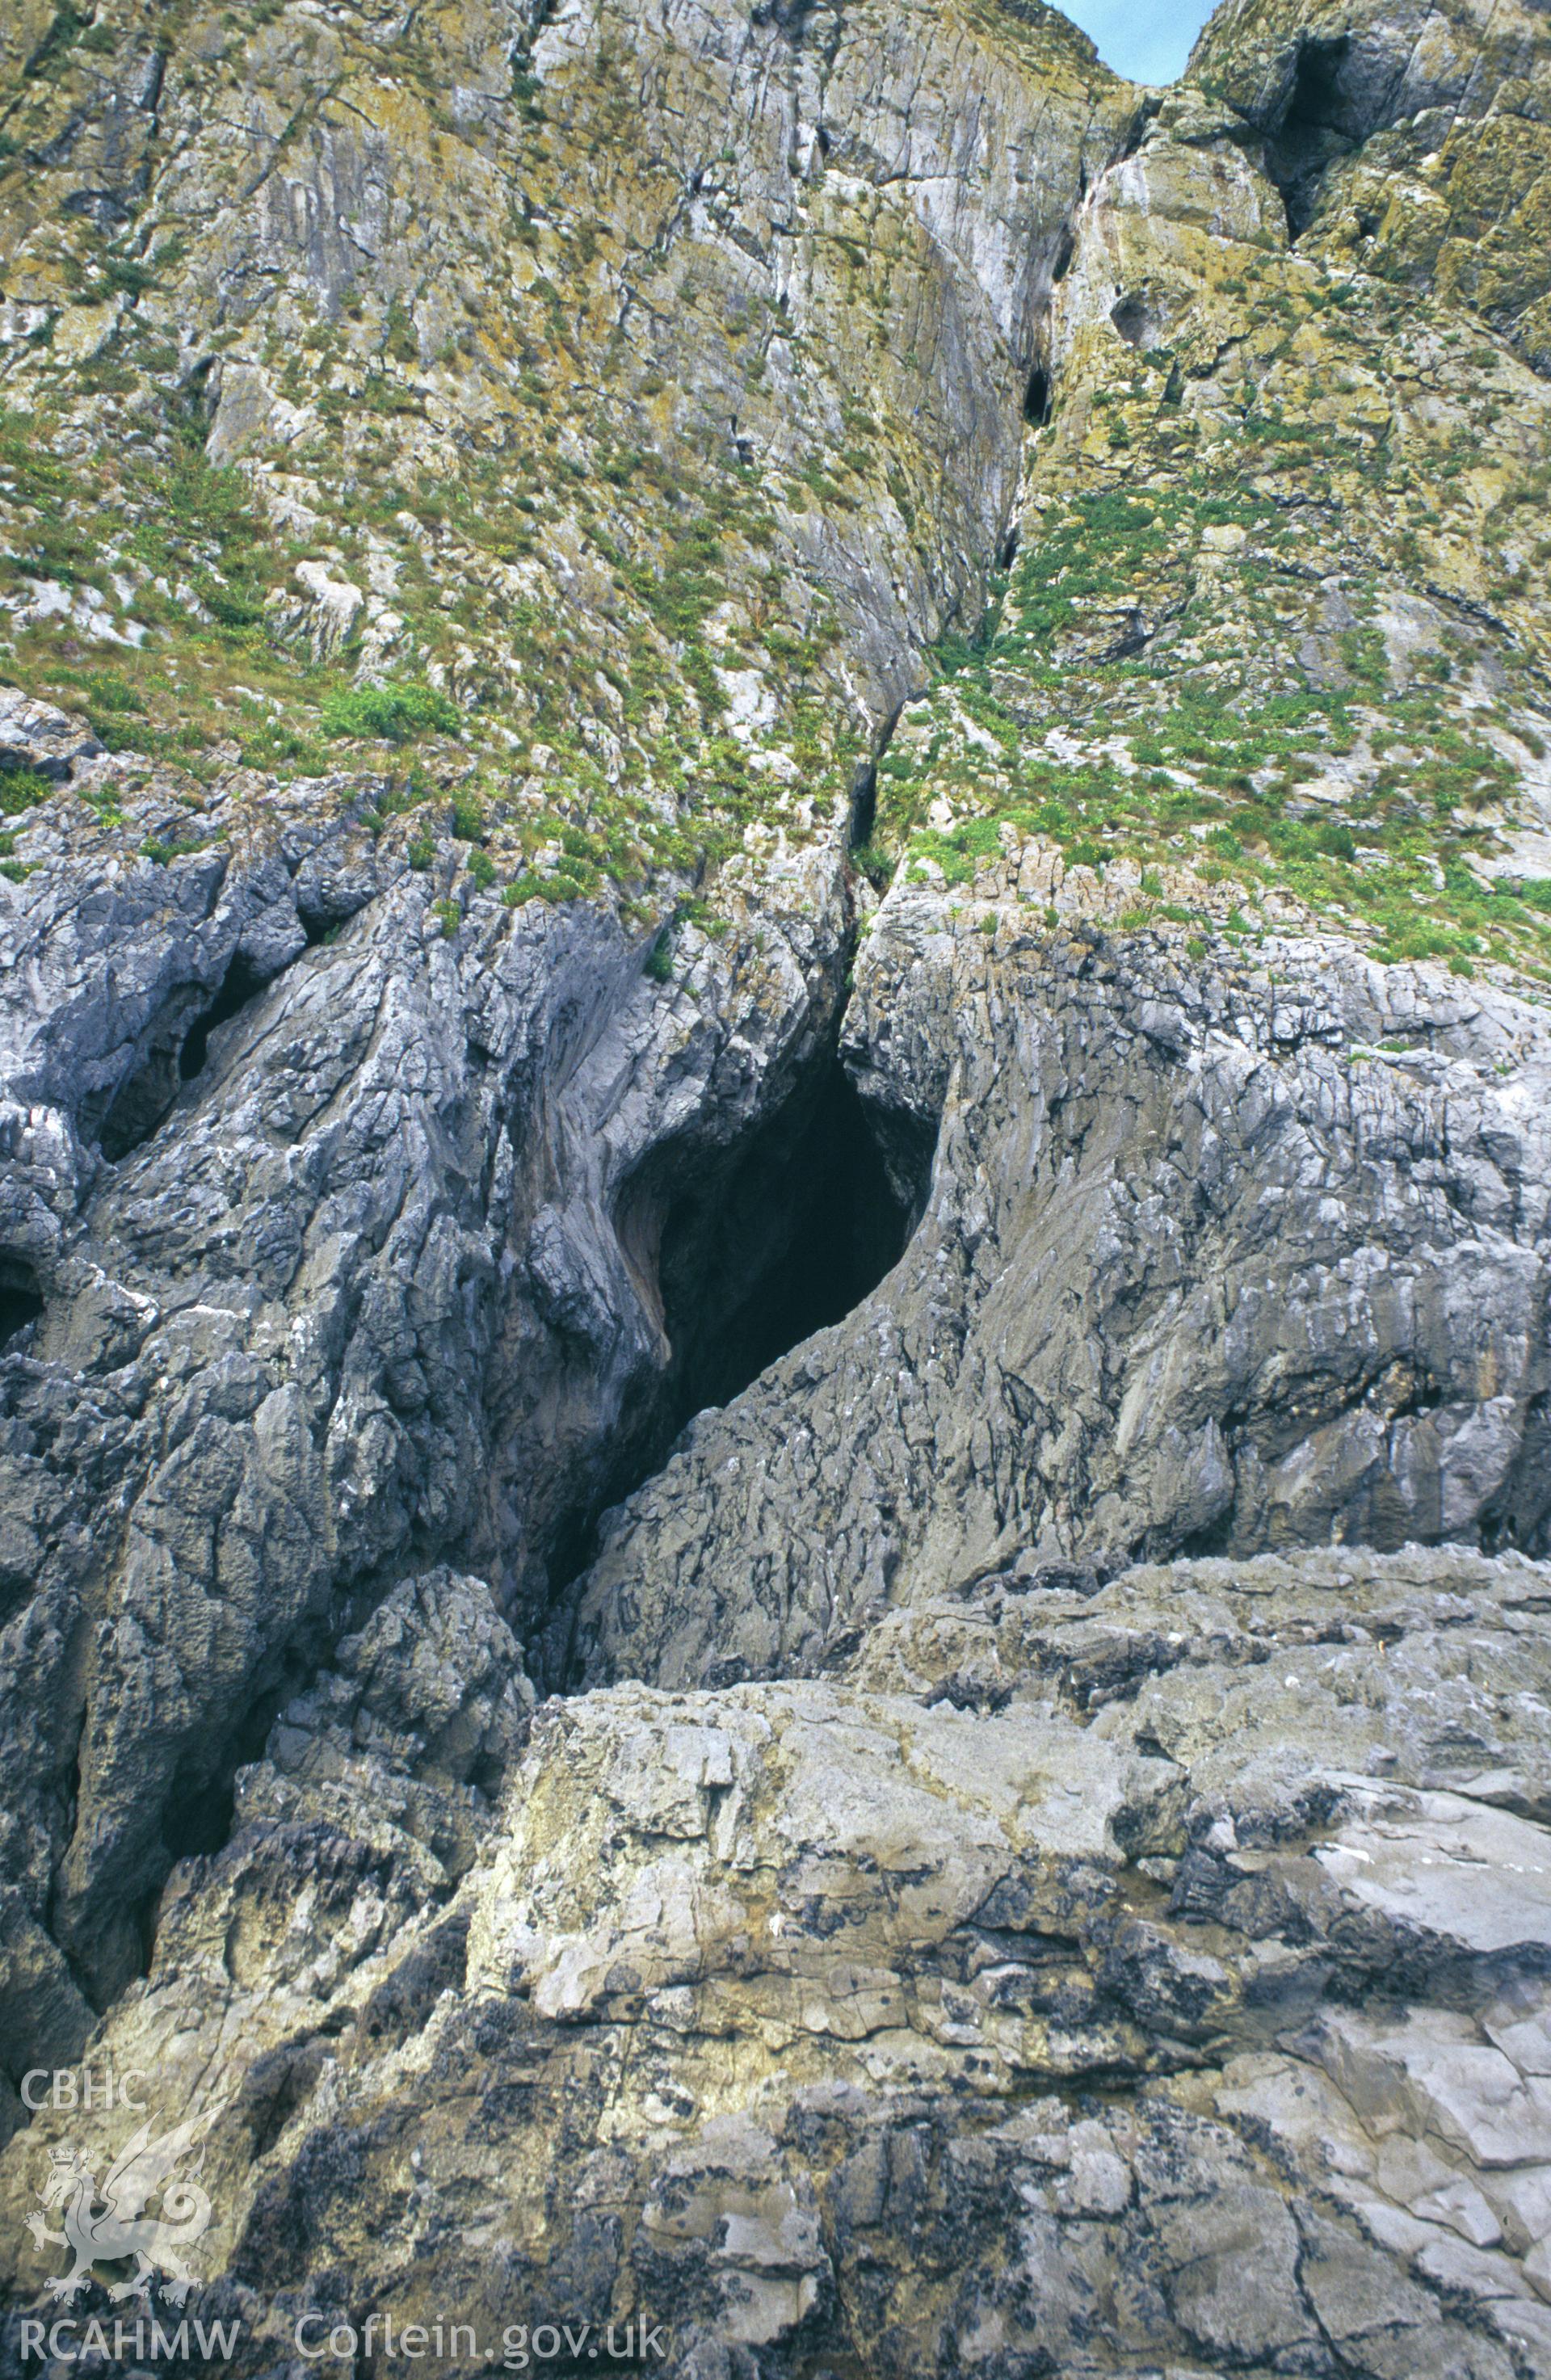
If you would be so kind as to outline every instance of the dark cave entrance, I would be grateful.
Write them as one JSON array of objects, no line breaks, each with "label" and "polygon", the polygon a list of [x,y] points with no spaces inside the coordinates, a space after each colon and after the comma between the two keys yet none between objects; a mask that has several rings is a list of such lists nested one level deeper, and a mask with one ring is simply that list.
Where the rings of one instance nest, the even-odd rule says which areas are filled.
[{"label": "dark cave entrance", "polygon": [[[95,1115],[90,1103],[81,1111],[87,1130],[95,1129],[103,1156],[117,1164],[151,1138],[169,1116],[186,1087],[196,1081],[209,1063],[212,1036],[243,1013],[285,969],[259,972],[240,951],[234,954],[212,995],[193,985],[184,985],[172,994],[141,1049],[137,1062],[103,1114]],[[300,913],[299,919],[309,950],[331,939],[342,921],[333,916]]]},{"label": "dark cave entrance", "polygon": [[215,999],[194,1018],[178,1054],[178,1076],[184,1084],[196,1078],[208,1062],[210,1036],[223,1024],[231,1021],[264,986],[265,979],[257,976],[240,955],[230,964]]},{"label": "dark cave entrance", "polygon": [[[139,1052],[134,1068],[118,1088],[96,1126],[103,1157],[116,1165],[151,1138],[171,1110],[180,1085],[179,1057],[191,1018],[197,1012],[198,995],[185,991],[173,999]],[[83,1109],[83,1122],[90,1131],[92,1120],[90,1109]]]},{"label": "dark cave entrance", "polygon": [[0,1351],[42,1317],[45,1308],[40,1281],[30,1265],[20,1257],[0,1254]]},{"label": "dark cave entrance", "polygon": [[651,1390],[651,1419],[634,1437],[631,1488],[658,1466],[674,1439],[697,1412],[728,1402],[780,1356],[853,1310],[875,1288],[902,1255],[924,1197],[929,1152],[915,1165],[908,1190],[900,1165],[890,1163],[832,1039],[781,1106],[746,1135],[719,1149],[698,1141],[660,1148],[627,1185],[615,1220],[619,1233],[671,1349],[668,1366]]},{"label": "dark cave entrance", "polygon": [[171,997],[144,1046],[133,1070],[119,1087],[100,1122],[99,1139],[103,1157],[117,1164],[151,1139],[169,1115],[182,1087],[196,1079],[208,1062],[210,1037],[221,1025],[233,1019],[264,986],[241,956],[233,959],[212,998],[204,997],[197,987],[185,986]]},{"label": "dark cave entrance", "polygon": [[814,1087],[797,1096],[722,1167],[689,1173],[673,1186],[660,1220],[658,1269],[665,1331],[673,1347],[666,1426],[673,1436],[700,1409],[728,1402],[780,1356],[853,1310],[884,1277],[903,1252],[913,1218],[892,1185],[859,1096],[835,1056]]},{"label": "dark cave entrance", "polygon": [[1144,293],[1129,292],[1119,298],[1110,310],[1110,321],[1120,337],[1132,347],[1141,349],[1154,344],[1156,333]]},{"label": "dark cave entrance", "polygon": [[854,1310],[899,1260],[925,1206],[936,1138],[871,1114],[845,1070],[832,1032],[780,1107],[745,1135],[718,1148],[697,1137],[659,1148],[626,1185],[614,1217],[619,1238],[670,1350],[666,1368],[639,1382],[613,1433],[609,1456],[555,1528],[547,1551],[547,1613],[528,1642],[535,1674],[550,1691],[567,1683],[572,1618],[569,1591],[595,1556],[600,1518],[660,1470],[680,1433],[698,1412],[729,1402],[781,1356]]},{"label": "dark cave entrance", "polygon": [[1375,127],[1372,107],[1363,108],[1358,93],[1349,88],[1350,34],[1326,39],[1306,38],[1299,49],[1290,91],[1266,142],[1266,169],[1283,198],[1290,238],[1298,240],[1314,217],[1323,179],[1330,165],[1357,147]]}]

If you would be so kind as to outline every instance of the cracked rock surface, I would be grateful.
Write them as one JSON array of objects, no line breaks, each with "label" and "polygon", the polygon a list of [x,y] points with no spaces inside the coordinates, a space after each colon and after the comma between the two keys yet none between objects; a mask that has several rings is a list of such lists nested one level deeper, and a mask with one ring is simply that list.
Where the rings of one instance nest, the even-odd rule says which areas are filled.
[{"label": "cracked rock surface", "polygon": [[[449,2305],[497,2324],[515,2255],[532,2307],[669,2324],[678,2369],[715,2371],[857,2355],[897,2372],[1047,2368],[1511,2374],[1545,2369],[1548,2046],[1551,1570],[1521,1557],[1345,1549],[1133,1567],[1112,1578],[1031,1559],[885,1621],[822,1678],[675,1693],[635,1683],[537,1706],[491,1682],[503,1638],[482,1589],[442,1573],[397,1591],[332,1676],[277,1719],[264,1759],[243,1772],[231,1841],[174,1874],[151,1971],[109,2018],[104,2046],[207,2107],[212,2307],[253,2325],[244,2369],[267,2370],[299,2311],[356,2305],[363,2281],[403,2326]],[[447,1796],[478,1773],[452,1846]],[[33,2154],[71,2124],[46,2112],[33,2123]]]},{"label": "cracked rock surface", "polygon": [[[54,2309],[60,2173],[105,2175],[139,2127],[191,2127],[211,2216],[188,2252],[199,2318],[234,2324],[236,2380],[298,2380],[301,2324],[469,2325],[483,2352],[515,2325],[655,2327],[681,2380],[1551,2380],[1551,662],[1545,11],[1509,0],[1227,0],[1170,92],[1122,84],[1060,18],[1024,0],[454,0],[442,7],[16,0],[0,47],[0,2371],[73,2369],[25,2327]],[[87,2062],[149,2081],[145,2112],[21,2085]],[[472,2368],[462,2348],[401,2354],[378,2339],[354,2378]],[[111,2317],[133,2275],[101,2259],[67,2313]]]},{"label": "cracked rock surface", "polygon": [[638,1675],[673,1685],[811,1666],[861,1621],[1026,1547],[1059,1557],[1275,1548],[1341,1536],[1377,1546],[1482,1536],[1543,1546],[1548,1519],[1546,1103],[1551,1042],[1537,1009],[1449,992],[1331,948],[1284,942],[1224,976],[1183,969],[1143,950],[1024,931],[1006,910],[993,939],[909,888],[891,893],[866,942],[845,1033],[866,1097],[888,1113],[940,1121],[931,1193],[910,1250],[885,1285],[826,1338],[799,1349],[726,1410],[702,1415],[667,1467],[616,1514],[579,1608],[588,1676]]},{"label": "cracked rock surface", "polygon": [[[736,953],[706,945],[715,994],[662,996],[640,976],[640,947],[608,919],[538,909],[525,927],[493,908],[487,938],[445,939],[413,873],[383,882],[359,825],[246,803],[236,785],[233,848],[170,870],[143,866],[84,902],[68,863],[48,872],[8,932],[9,1237],[42,1300],[8,1350],[6,1559],[13,1614],[0,1719],[12,1916],[5,1948],[19,2065],[79,2049],[98,2000],[137,1970],[146,1913],[176,1855],[219,1828],[235,1760],[258,1751],[275,1706],[428,1545],[477,1550],[510,1611],[541,1617],[545,1553],[587,1475],[602,1480],[662,1364],[660,1332],[608,1217],[619,1184],[658,1142],[695,1146],[702,1164],[782,1087],[833,1007],[842,890],[838,861],[794,862],[787,934],[777,873],[767,872]],[[236,968],[247,991],[185,1085],[179,1058]],[[130,1106],[147,1136],[105,1164],[92,1137]],[[320,918],[345,929],[307,947]]]}]

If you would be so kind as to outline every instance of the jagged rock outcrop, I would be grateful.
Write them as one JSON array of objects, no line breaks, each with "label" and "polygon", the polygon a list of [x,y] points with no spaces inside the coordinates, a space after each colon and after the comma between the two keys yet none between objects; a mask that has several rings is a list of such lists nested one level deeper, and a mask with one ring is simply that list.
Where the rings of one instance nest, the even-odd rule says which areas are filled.
[{"label": "jagged rock outcrop", "polygon": [[[622,834],[704,844],[713,820],[742,832],[753,809],[793,832],[916,678],[923,645],[979,608],[985,567],[1017,499],[1024,393],[1073,191],[1121,143],[1137,100],[1060,18],[980,6],[692,6],[648,18],[612,0],[476,0],[430,16],[373,7],[269,11],[242,36],[217,6],[199,6],[168,40],[153,6],[115,4],[91,23],[58,16],[11,82],[0,191],[6,401],[49,421],[73,481],[70,533],[51,530],[52,464],[18,450],[3,516],[28,567],[6,592],[15,626],[39,647],[39,680],[69,693],[49,623],[95,638],[148,731],[199,725],[261,766],[292,760],[332,714],[308,661],[429,677],[468,713],[467,739],[501,774],[506,814],[495,848],[539,859],[618,867]],[[218,652],[206,630],[273,625],[274,650]],[[258,525],[245,532],[220,468],[237,462]],[[87,689],[115,728],[112,689]]]},{"label": "jagged rock outcrop", "polygon": [[1285,198],[1290,225],[1310,250],[1339,265],[1435,291],[1492,322],[1542,372],[1551,370],[1551,272],[1546,260],[1551,202],[1551,121],[1544,97],[1548,40],[1543,14],[1532,6],[1362,4],[1303,7],[1285,0],[1232,0],[1213,17],[1192,58],[1192,73],[1266,138],[1268,168]]},{"label": "jagged rock outcrop", "polygon": [[868,938],[846,1029],[869,1101],[940,1128],[931,1197],[903,1262],[846,1322],[794,1353],[726,1411],[703,1415],[666,1468],[615,1516],[579,1610],[586,1674],[690,1684],[808,1668],[860,1621],[1033,1546],[1052,1558],[1350,1541],[1376,1546],[1476,1536],[1543,1549],[1551,1510],[1546,1315],[1551,1148],[1544,1135],[1551,1048],[1538,1010],[1439,993],[1409,970],[1371,967],[1331,945],[1273,944],[1229,974],[1203,974],[1133,946],[1019,929],[1015,910],[946,921],[938,895],[891,894]]},{"label": "jagged rock outcrop", "polygon": [[[205,2119],[207,2315],[245,2325],[235,2370],[260,2372],[366,2303],[405,2326],[462,2317],[482,2343],[522,2323],[662,2324],[676,2369],[703,2373],[861,2359],[878,2371],[1273,2369],[1509,2375],[1547,2368],[1551,2313],[1543,2302],[1550,1772],[1545,1726],[1551,1572],[1519,1557],[1339,1552],[1095,1572],[1028,1559],[949,1600],[892,1615],[824,1679],[677,1694],[632,1684],[541,1706],[500,1805],[471,1809],[481,1852],[453,1894],[428,1842],[402,1832],[444,1709],[489,1669],[472,1588],[442,1587],[431,1691],[384,1655],[432,1593],[398,1594],[321,1707],[342,1713],[368,1675],[372,1736],[320,1762],[319,1699],[278,1721],[266,1760],[245,1774],[232,1842],[177,1872],[150,1973],[110,2019],[101,2047]],[[26,2145],[35,2161],[82,2120],[44,2112]]]},{"label": "jagged rock outcrop", "polygon": [[[1321,325],[1331,285],[1289,250],[1275,190],[1233,119],[1192,91],[1171,96],[1084,204],[1049,334],[1059,407],[1035,442],[1018,557],[988,645],[905,712],[881,769],[878,818],[903,868],[866,933],[846,1026],[847,1059],[887,1144],[938,1147],[923,1224],[889,1283],[820,1345],[796,1350],[758,1391],[698,1422],[685,1448],[618,1517],[578,1609],[583,1674],[706,1682],[809,1664],[864,1614],[1003,1559],[1012,1545],[1123,1556],[1351,1539],[1546,1544],[1548,1217],[1545,1014],[1506,974],[1489,988],[1474,966],[1523,920],[1525,973],[1545,980],[1542,912],[1500,892],[1543,866],[1550,826],[1544,587],[1505,581],[1490,638],[1477,620],[1490,544],[1466,538],[1463,500],[1428,465],[1466,435],[1478,392],[1444,387],[1418,356],[1440,327],[1355,290],[1337,343]],[[1551,431],[1543,383],[1505,361],[1526,407],[1490,464],[1507,516],[1519,519]],[[1371,473],[1387,452],[1396,512],[1372,516]],[[1451,957],[1452,978],[1401,963],[1426,951]],[[1346,399],[1327,392],[1335,345]]]},{"label": "jagged rock outcrop", "polygon": [[[235,1762],[261,1739],[269,1709],[427,1544],[477,1555],[514,1613],[542,1619],[548,1559],[652,1420],[661,1329],[610,1220],[623,1181],[664,1142],[702,1169],[784,1094],[833,1017],[843,899],[838,857],[816,854],[763,874],[743,933],[726,947],[703,940],[706,997],[643,977],[641,946],[604,916],[533,906],[521,923],[491,899],[449,933],[423,885],[324,790],[282,808],[239,779],[218,809],[229,839],[169,867],[140,861],[81,901],[77,852],[40,858],[9,925],[10,1247],[39,1300],[7,1348],[6,1550],[12,1613],[5,1694],[15,2067],[76,2052],[91,2021],[88,1994],[113,1994],[136,1969],[145,1910],[178,1852],[219,1827]],[[132,825],[159,817],[167,797],[154,778],[137,801],[107,773]]]},{"label": "jagged rock outcrop", "polygon": [[[151,2127],[192,2126],[211,2216],[188,2259],[236,2374],[300,2372],[335,2323],[359,2371],[482,2367],[540,2325],[631,2325],[636,2360],[702,2380],[1241,2373],[1529,2380],[1551,2371],[1551,806],[1542,18],[1534,9],[1229,1],[1173,92],[1129,88],[1053,13],[1011,1],[551,7],[24,6],[0,26],[0,2003],[10,2140],[0,2159],[6,2368],[35,2368],[62,2175],[103,2177],[142,2115],[16,2096],[24,2073],[81,2059],[151,2080]],[[72,2311],[111,2313],[120,2258]]]}]

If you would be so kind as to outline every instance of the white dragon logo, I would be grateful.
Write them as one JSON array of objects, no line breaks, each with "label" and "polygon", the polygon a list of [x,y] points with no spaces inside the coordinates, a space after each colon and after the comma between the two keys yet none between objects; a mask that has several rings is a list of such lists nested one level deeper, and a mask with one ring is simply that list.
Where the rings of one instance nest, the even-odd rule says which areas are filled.
[{"label": "white dragon logo", "polygon": [[[56,2243],[73,2252],[73,2266],[45,2283],[55,2300],[68,2302],[91,2281],[94,2265],[136,2258],[136,2271],[108,2291],[115,2302],[135,2296],[145,2301],[158,2272],[166,2279],[168,2299],[180,2307],[199,2280],[185,2265],[182,2252],[200,2238],[212,2218],[212,2200],[192,2178],[167,2180],[209,2119],[194,2118],[152,2142],[147,2121],[111,2165],[101,2185],[81,2152],[67,2144],[52,2149],[50,2172],[40,2196],[44,2209],[64,2205],[64,2231],[48,2230],[42,2211],[26,2218],[35,2247]],[[142,2211],[160,2187],[161,2212],[152,2217]]]}]

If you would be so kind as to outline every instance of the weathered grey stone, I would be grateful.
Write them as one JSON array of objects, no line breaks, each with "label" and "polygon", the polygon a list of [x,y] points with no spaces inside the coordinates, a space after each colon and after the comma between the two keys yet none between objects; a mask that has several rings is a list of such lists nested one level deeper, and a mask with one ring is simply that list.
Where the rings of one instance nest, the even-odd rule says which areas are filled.
[{"label": "weathered grey stone", "polygon": [[[1144,944],[1015,936],[1005,952],[947,917],[940,894],[893,891],[867,939],[845,1031],[863,1092],[885,1114],[941,1121],[924,1220],[891,1278],[817,1350],[798,1352],[725,1412],[704,1415],[673,1463],[613,1519],[581,1606],[581,1648],[588,1676],[727,1677],[808,1663],[874,1599],[906,1600],[941,1578],[994,1567],[1027,1539],[1054,1556],[1120,1548],[1167,1553],[1200,1541],[1245,1552],[1337,1535],[1377,1545],[1508,1534],[1535,1547],[1551,1521],[1545,1421],[1547,1153],[1524,1088],[1551,1068],[1551,1046],[1538,1011],[1485,993],[1469,1002],[1335,951],[1290,941],[1234,974],[1184,976]],[[1386,1040],[1398,1010],[1424,1018],[1436,1058],[1424,1071],[1355,1068],[1320,1037],[1290,1046],[1271,1037],[1272,979],[1281,999],[1302,984],[1339,1011],[1342,1044]],[[1188,1049],[1163,1050],[1147,1029],[1160,976],[1192,1027]]]},{"label": "weathered grey stone", "polygon": [[[1230,0],[1179,91],[1131,91],[1056,18],[1009,0],[396,8],[62,12],[20,0],[0,28],[5,664],[56,698],[0,691],[0,1992],[6,2063],[0,2231],[6,2370],[58,2266],[28,2229],[56,2154],[105,2174],[145,2113],[19,2101],[25,2069],[91,2058],[151,2081],[151,2122],[201,2130],[200,2316],[238,2320],[237,2380],[301,2370],[297,2317],[662,2325],[684,2380],[960,2379],[1534,2380],[1551,2373],[1551,1072],[1537,884],[1551,869],[1545,716],[1545,29],[1478,0]],[[277,557],[259,628],[213,526],[186,584],[156,584],[139,480],[269,526]],[[346,674],[430,686],[455,708],[413,757],[351,732]],[[1150,698],[1231,726],[1201,768],[1145,759],[1137,723]],[[886,1279],[842,1314],[832,1243],[901,1245],[878,1165],[914,1227]],[[1348,818],[1410,837],[1380,922]],[[43,534],[79,555],[104,521],[105,565],[44,577]],[[878,1163],[824,1172],[855,1101]],[[1056,797],[1081,770],[1108,806],[1080,836]],[[223,676],[262,650],[297,708]],[[121,512],[83,510],[97,454]]]},{"label": "weathered grey stone", "polygon": [[15,686],[0,687],[0,754],[8,767],[28,770],[46,778],[65,779],[78,762],[101,758],[104,747],[84,722],[27,696]]},{"label": "weathered grey stone", "polygon": [[[1343,1548],[1322,1555],[1146,1567],[1089,1592],[996,1582],[889,1620],[826,1678],[679,1694],[624,1683],[529,1711],[484,1589],[442,1572],[406,1582],[273,1725],[265,1760],[242,1773],[230,1846],[177,1869],[164,1895],[153,1973],[109,2018],[100,2046],[209,2110],[223,2289],[256,2321],[255,2370],[320,2262],[369,2266],[407,2322],[445,2289],[492,2315],[502,2301],[460,2222],[402,2240],[390,2215],[408,2156],[427,2206],[479,2202],[530,2241],[523,2253],[581,2309],[672,2323],[678,2369],[748,2350],[838,2355],[857,2337],[886,2338],[903,2370],[961,2369],[969,2338],[1089,2358],[1091,2368],[1263,2369],[1328,2348],[1364,2374],[1514,2372],[1495,2326],[1517,2307],[1514,2352],[1531,2357],[1545,2202],[1543,2030],[1551,1985],[1539,1922],[1480,1929],[1431,1864],[1482,1820],[1514,1849],[1540,1830],[1465,1795],[1418,1787],[1466,1687],[1494,1681],[1509,1758],[1533,1741],[1551,1641],[1545,1567],[1432,1549],[1379,1557]],[[19,2194],[66,2119],[44,2115],[6,2154],[0,2186]],[[1355,1852],[1383,1841],[1379,1900]],[[1035,2093],[1106,2084],[1084,2108]],[[471,1758],[485,1789],[448,1815]],[[1363,1775],[1353,1710],[1383,1773]]]},{"label": "weathered grey stone", "polygon": [[[305,790],[291,817],[264,820],[251,857],[141,866],[99,911],[74,901],[65,871],[18,919],[7,1058],[45,1161],[21,1176],[42,1215],[11,1244],[31,1251],[44,1308],[11,1373],[9,1511],[18,1527],[47,1518],[49,1548],[10,1627],[15,1649],[0,1712],[18,1872],[55,1873],[54,1925],[97,1991],[113,1991],[132,1971],[145,1904],[232,1764],[232,1731],[328,1649],[350,1602],[430,1536],[479,1562],[516,1608],[533,1609],[557,1533],[608,1463],[621,1406],[649,1395],[667,1355],[609,1216],[620,1185],[659,1139],[716,1147],[787,1092],[794,1056],[822,1033],[836,993],[840,871],[834,860],[797,860],[787,876],[790,941],[767,898],[733,1004],[642,980],[638,949],[604,919],[503,912],[493,903],[454,951],[431,922],[418,880],[400,873],[328,947],[296,958],[211,1036],[204,1066],[181,1088],[177,1050],[232,970],[294,951],[301,877],[321,900],[330,844],[349,853],[339,905],[355,905],[354,870],[381,866],[349,816],[320,836]],[[611,1317],[602,1350],[580,1346],[516,1261],[556,1162],[573,1172],[574,1281],[601,1282]],[[159,1123],[160,1092],[138,1120],[149,1137],[109,1166],[92,1145],[161,1049],[176,1096]],[[515,1400],[486,1396],[487,1370],[521,1347]],[[707,944],[706,986],[730,983],[723,956]],[[127,961],[104,972],[101,952],[124,938]]]}]

